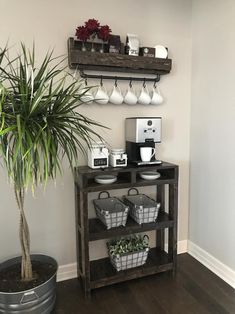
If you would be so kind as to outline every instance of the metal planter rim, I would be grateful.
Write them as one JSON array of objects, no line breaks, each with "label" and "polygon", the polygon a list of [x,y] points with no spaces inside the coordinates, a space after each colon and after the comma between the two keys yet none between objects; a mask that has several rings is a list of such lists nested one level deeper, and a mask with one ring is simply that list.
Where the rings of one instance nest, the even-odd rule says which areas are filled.
[{"label": "metal planter rim", "polygon": [[[29,289],[16,292],[0,292],[3,295],[8,295],[15,294],[13,295],[25,293],[34,289],[39,288],[46,284],[55,276],[56,276],[58,268],[58,264],[56,260],[52,257],[42,254],[31,254],[31,258],[32,260],[34,259],[39,260],[43,263],[44,262],[40,260],[40,258],[50,260],[50,262],[54,264],[56,266],[56,270],[54,274],[46,281],[37,286],[33,287]],[[0,263],[0,272],[3,268],[4,270],[4,264],[8,264],[12,265],[18,261],[21,260],[21,256],[17,256],[6,260]]]}]

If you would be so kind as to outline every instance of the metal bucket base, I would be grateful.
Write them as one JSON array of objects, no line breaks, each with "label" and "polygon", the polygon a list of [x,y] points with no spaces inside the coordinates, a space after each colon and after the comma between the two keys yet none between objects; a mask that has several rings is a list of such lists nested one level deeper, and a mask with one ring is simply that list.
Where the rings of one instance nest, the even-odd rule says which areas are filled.
[{"label": "metal bucket base", "polygon": [[[56,271],[55,274],[50,277],[47,282],[43,283],[40,285],[29,290],[18,292],[7,293],[5,292],[0,292],[0,313],[5,314],[50,314],[55,306],[56,294]],[[57,262],[53,258],[43,255],[31,255],[32,260],[53,264],[58,269]],[[5,262],[0,265],[0,270],[8,267],[16,263],[20,263],[21,257],[16,258],[12,259]]]}]

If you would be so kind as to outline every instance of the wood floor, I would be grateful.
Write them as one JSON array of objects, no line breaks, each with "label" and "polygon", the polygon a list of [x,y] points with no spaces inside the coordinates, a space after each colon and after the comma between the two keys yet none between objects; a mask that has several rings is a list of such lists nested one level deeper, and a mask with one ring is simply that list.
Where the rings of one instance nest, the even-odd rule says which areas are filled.
[{"label": "wood floor", "polygon": [[85,299],[81,290],[79,283],[76,279],[58,283],[57,305],[53,314],[163,314],[167,313],[180,314],[226,314],[228,313],[235,314],[235,291],[229,286],[188,254],[182,254],[178,256],[178,270],[175,280],[168,273],[160,274],[94,290],[90,299]]}]

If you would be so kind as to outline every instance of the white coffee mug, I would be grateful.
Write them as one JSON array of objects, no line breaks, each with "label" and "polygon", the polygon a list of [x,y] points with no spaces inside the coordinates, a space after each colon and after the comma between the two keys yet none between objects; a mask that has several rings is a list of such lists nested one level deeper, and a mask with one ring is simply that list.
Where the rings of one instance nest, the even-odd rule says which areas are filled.
[{"label": "white coffee mug", "polygon": [[150,98],[149,92],[147,86],[143,86],[140,93],[138,100],[138,103],[145,105],[149,105],[151,101],[151,96]]},{"label": "white coffee mug", "polygon": [[123,103],[123,98],[122,93],[119,87],[120,86],[115,85],[113,88],[113,89],[110,95],[109,100],[110,102],[116,105],[119,105]]},{"label": "white coffee mug", "polygon": [[153,87],[152,91],[151,100],[151,104],[155,105],[159,105],[162,104],[163,100],[163,98],[161,94],[158,86],[154,86],[156,87]]},{"label": "white coffee mug", "polygon": [[109,98],[106,90],[104,86],[100,85],[98,88],[96,93],[94,97],[95,102],[99,104],[107,104],[109,100]]},{"label": "white coffee mug", "polygon": [[124,102],[129,105],[135,105],[137,103],[137,99],[138,100],[134,90],[133,87],[129,86],[125,96],[124,98]]},{"label": "white coffee mug", "polygon": [[151,147],[142,147],[140,148],[140,152],[141,160],[144,162],[149,162],[151,159],[155,154],[155,148]]},{"label": "white coffee mug", "polygon": [[82,90],[81,94],[81,98],[80,98],[83,103],[89,104],[93,102],[94,101],[94,97],[92,93],[90,92],[89,88],[86,88],[86,87]]}]

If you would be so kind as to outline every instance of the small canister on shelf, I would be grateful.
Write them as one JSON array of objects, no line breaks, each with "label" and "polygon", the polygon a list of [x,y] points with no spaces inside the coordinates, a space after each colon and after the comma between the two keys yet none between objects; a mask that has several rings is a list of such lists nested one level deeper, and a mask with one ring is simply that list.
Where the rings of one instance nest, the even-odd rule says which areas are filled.
[{"label": "small canister on shelf", "polygon": [[113,167],[126,167],[127,165],[127,154],[126,154],[124,149],[112,149],[109,158],[110,165]]}]

